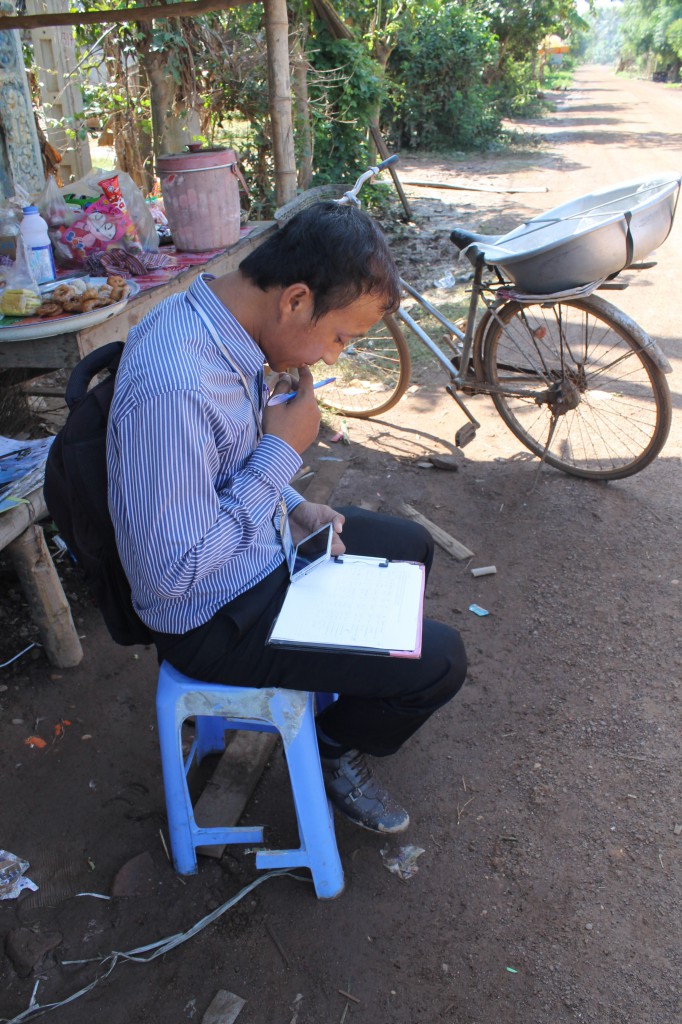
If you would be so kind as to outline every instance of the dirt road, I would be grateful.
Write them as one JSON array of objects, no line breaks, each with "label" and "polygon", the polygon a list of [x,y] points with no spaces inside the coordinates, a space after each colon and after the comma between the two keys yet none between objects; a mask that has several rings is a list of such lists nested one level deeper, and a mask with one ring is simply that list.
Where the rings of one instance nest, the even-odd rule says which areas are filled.
[{"label": "dirt road", "polygon": [[[150,965],[121,965],[88,996],[49,1014],[55,1024],[171,1024],[199,1021],[218,988],[247,999],[237,1024],[436,1024],[674,1024],[682,1019],[682,811],[679,750],[682,662],[680,587],[682,333],[676,307],[682,272],[682,216],[652,269],[640,274],[626,292],[608,295],[658,338],[673,364],[674,420],[670,439],[657,463],[635,478],[610,485],[583,483],[519,457],[520,447],[482,397],[472,403],[483,428],[454,474],[418,466],[430,452],[449,452],[461,416],[440,386],[421,384],[380,422],[350,423],[350,448],[323,442],[309,453],[313,486],[335,474],[334,503],[365,501],[390,511],[405,499],[476,552],[473,565],[496,564],[497,575],[473,579],[468,566],[439,551],[427,612],[458,625],[466,640],[472,668],[464,692],[394,758],[378,765],[413,816],[409,834],[388,842],[338,821],[337,834],[347,877],[346,893],[334,903],[318,903],[309,886],[285,877],[268,881],[198,936]],[[87,659],[73,672],[54,673],[41,658],[16,662],[2,678],[3,846],[28,858],[41,893],[0,909],[1,933],[22,927],[59,942],[40,969],[39,1002],[62,998],[93,979],[93,967],[60,967],[60,962],[154,941],[189,926],[253,879],[252,856],[236,850],[182,884],[168,867],[158,835],[165,824],[153,711],[154,657],[113,648],[88,606],[78,607]],[[502,195],[413,191],[420,274],[425,281],[453,268],[447,234],[453,223],[496,230],[597,187],[660,170],[682,170],[682,91],[584,68],[551,117],[525,127],[545,140],[540,148],[461,161],[404,159],[402,175],[503,186],[547,186],[549,192]],[[276,755],[247,812],[247,820],[273,823],[275,840],[293,839],[285,771]],[[132,899],[71,898],[74,892],[110,893],[113,876],[130,857],[147,851],[153,863]],[[0,1013],[9,1018],[27,1006],[36,976],[20,978],[6,957],[0,969]],[[404,882],[385,868],[380,850],[409,843],[423,848],[416,875]],[[65,735],[40,752],[22,744],[31,731],[52,738],[54,725],[66,717]],[[491,611],[482,619],[467,611],[473,601]],[[415,251],[404,245],[402,259],[411,266]]]}]

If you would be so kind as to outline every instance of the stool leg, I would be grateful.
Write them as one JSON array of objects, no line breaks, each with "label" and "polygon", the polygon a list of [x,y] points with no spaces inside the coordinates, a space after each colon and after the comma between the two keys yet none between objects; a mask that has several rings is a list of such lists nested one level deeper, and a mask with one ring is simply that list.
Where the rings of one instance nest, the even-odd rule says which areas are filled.
[{"label": "stool leg", "polygon": [[225,733],[227,726],[225,719],[207,716],[197,716],[195,722],[196,752],[197,763],[201,763],[204,757],[211,754],[224,752],[225,746]]},{"label": "stool leg", "polygon": [[195,874],[197,870],[197,860],[195,848],[192,839],[193,814],[185,777],[180,728],[175,722],[174,709],[162,709],[157,705],[159,737],[170,841],[175,869],[179,874]]},{"label": "stool leg", "polygon": [[325,790],[319,758],[313,711],[313,696],[310,695],[305,713],[295,736],[289,736],[286,726],[281,732],[289,771],[301,842],[301,851],[259,851],[256,856],[256,866],[260,868],[305,866],[310,869],[318,899],[332,899],[342,892],[344,884],[343,871],[335,837],[331,808]]}]

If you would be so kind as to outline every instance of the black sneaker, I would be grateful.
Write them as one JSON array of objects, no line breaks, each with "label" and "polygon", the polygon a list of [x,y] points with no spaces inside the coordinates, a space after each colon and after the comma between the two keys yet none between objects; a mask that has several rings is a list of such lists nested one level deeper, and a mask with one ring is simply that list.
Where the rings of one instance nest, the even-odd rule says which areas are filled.
[{"label": "black sneaker", "polygon": [[357,750],[350,750],[336,758],[320,757],[327,793],[334,807],[353,822],[364,828],[381,833],[396,833],[405,830],[409,824],[409,815],[380,785],[373,776],[372,770],[364,754]]}]

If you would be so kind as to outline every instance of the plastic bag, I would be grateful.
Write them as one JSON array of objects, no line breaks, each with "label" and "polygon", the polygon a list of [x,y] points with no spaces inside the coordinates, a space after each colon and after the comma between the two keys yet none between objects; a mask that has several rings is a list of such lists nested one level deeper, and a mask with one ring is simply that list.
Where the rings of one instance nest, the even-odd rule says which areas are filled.
[{"label": "plastic bag", "polygon": [[48,175],[43,189],[35,204],[48,225],[48,229],[71,223],[78,213],[68,207],[53,175]]},{"label": "plastic bag", "polygon": [[98,183],[104,195],[85,206],[80,216],[69,225],[63,225],[55,229],[52,235],[56,249],[63,261],[83,264],[91,255],[105,252],[112,248],[121,248],[133,252],[142,250],[140,239],[119,187],[118,176],[114,175]]},{"label": "plastic bag", "polygon": [[[98,200],[102,193],[100,182],[116,177],[126,208],[134,223],[139,240],[146,251],[154,251],[158,250],[158,238],[154,222],[140,189],[125,171],[109,171],[94,167],[85,177],[64,187],[61,192],[67,204],[77,206],[85,207]],[[80,215],[76,210],[76,217]]]},{"label": "plastic bag", "polygon": [[0,297],[0,313],[5,316],[27,316],[34,315],[42,303],[39,287],[31,270],[26,245],[21,235],[18,235],[16,245],[16,260],[13,266],[8,268],[5,274],[6,285]]}]

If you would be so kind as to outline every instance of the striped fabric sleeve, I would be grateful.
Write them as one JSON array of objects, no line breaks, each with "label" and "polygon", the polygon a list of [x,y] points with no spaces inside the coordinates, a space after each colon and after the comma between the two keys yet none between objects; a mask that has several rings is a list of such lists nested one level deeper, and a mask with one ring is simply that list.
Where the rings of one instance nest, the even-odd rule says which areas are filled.
[{"label": "striped fabric sleeve", "polygon": [[208,408],[198,391],[174,391],[149,398],[118,423],[119,465],[123,506],[118,512],[125,518],[127,539],[137,570],[149,592],[164,600],[176,598],[191,590],[196,583],[244,553],[270,526],[280,495],[302,462],[296,452],[280,439],[268,434],[223,480],[220,475],[225,453],[218,452]]}]

